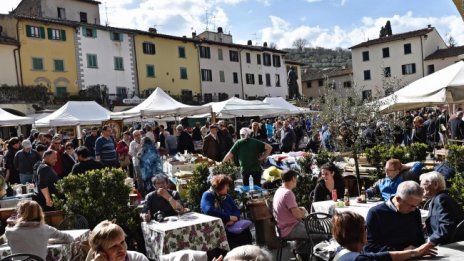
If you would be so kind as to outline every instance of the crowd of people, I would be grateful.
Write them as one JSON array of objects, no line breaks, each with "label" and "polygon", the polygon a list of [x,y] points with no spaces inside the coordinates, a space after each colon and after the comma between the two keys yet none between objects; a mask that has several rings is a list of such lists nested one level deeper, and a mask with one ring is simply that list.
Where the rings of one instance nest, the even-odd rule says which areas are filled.
[{"label": "crowd of people", "polygon": [[[7,143],[7,149],[4,157],[5,181],[9,183],[36,183],[37,202],[18,206],[34,212],[33,216],[20,218],[14,229],[6,234],[11,244],[16,244],[12,233],[19,235],[29,228],[41,229],[43,237],[62,237],[64,241],[70,239],[44,224],[42,211],[54,210],[53,194],[61,199],[64,195],[56,187],[56,182],[68,175],[83,174],[88,171],[108,167],[120,167],[126,170],[135,181],[138,192],[145,197],[141,218],[147,222],[154,220],[159,212],[164,216],[173,216],[190,211],[182,201],[178,192],[170,189],[169,180],[163,170],[163,160],[178,154],[199,152],[217,162],[233,162],[239,166],[244,187],[252,180],[254,185],[261,186],[262,176],[262,162],[272,153],[305,150],[317,153],[321,150],[337,150],[334,124],[321,125],[320,129],[315,131],[310,128],[315,119],[294,117],[280,118],[261,120],[252,120],[236,127],[223,120],[213,123],[197,124],[191,129],[182,125],[168,124],[125,129],[120,138],[115,137],[111,125],[82,131],[82,146],[76,139],[68,140],[61,134],[55,134],[53,130],[43,134],[34,129],[28,138],[11,138]],[[365,221],[367,231],[363,228],[364,219],[355,213],[335,214],[333,218],[333,235],[345,251],[337,253],[343,260],[378,259],[387,260],[405,260],[410,258],[434,253],[434,246],[449,243],[456,225],[464,219],[463,211],[448,193],[442,174],[435,172],[420,175],[420,170],[403,165],[399,160],[391,159],[385,163],[385,177],[366,190],[367,197],[380,197],[386,202],[371,209]],[[446,111],[419,111],[406,113],[402,120],[405,128],[400,131],[394,126],[388,126],[383,122],[370,122],[362,132],[366,147],[375,145],[379,136],[386,132],[393,133],[391,142],[406,145],[412,142],[423,142],[431,147],[437,146],[446,139],[464,139],[463,112],[459,111],[449,119]],[[275,193],[272,207],[280,237],[298,241],[296,251],[303,259],[308,256],[307,235],[303,221],[309,212],[298,205],[294,191],[297,185],[299,173],[292,169],[281,174],[282,185]],[[226,229],[226,235],[233,254],[236,249],[253,243],[249,227],[233,233],[227,229],[241,222],[242,213],[229,192],[233,182],[227,175],[215,175],[211,180],[211,188],[203,193],[201,200],[201,213],[221,218]],[[124,232],[119,226],[108,221],[103,221],[92,231],[90,239],[92,260],[147,260],[144,256],[128,251],[124,241]],[[328,163],[321,166],[321,174],[313,192],[307,196],[313,201],[331,200],[335,189],[338,200],[342,199],[346,188],[340,171],[334,163]],[[426,241],[418,207],[425,198],[431,199],[428,205],[429,215],[425,223]],[[340,136],[349,135],[349,128],[339,125]],[[22,247],[20,243],[11,249],[16,251]],[[234,260],[228,254],[223,260]],[[260,253],[266,261],[268,253]],[[42,250],[34,253],[40,256],[44,254]]]}]

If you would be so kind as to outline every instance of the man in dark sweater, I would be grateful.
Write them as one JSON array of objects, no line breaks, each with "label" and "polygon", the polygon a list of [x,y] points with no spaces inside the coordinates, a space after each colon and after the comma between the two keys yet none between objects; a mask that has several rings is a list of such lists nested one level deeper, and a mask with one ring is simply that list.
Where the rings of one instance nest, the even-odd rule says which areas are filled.
[{"label": "man in dark sweater", "polygon": [[[417,208],[422,201],[423,191],[419,184],[414,181],[404,181],[398,187],[396,195],[386,202],[376,206],[370,209],[367,215],[366,221],[368,234],[367,239],[368,242],[364,248],[365,252],[400,251],[412,246],[417,247],[425,243],[420,210]],[[429,248],[434,248],[431,244]]]},{"label": "man in dark sweater", "polygon": [[72,174],[83,174],[89,170],[100,169],[104,168],[104,166],[102,163],[91,158],[91,152],[84,146],[80,146],[74,151],[77,155],[78,161],[72,168]]}]

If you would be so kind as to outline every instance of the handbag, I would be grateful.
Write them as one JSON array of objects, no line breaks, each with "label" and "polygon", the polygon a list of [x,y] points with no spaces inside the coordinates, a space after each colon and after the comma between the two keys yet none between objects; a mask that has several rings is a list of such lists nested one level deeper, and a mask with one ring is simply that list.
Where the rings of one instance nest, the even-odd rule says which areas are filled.
[{"label": "handbag", "polygon": [[244,219],[240,220],[239,220],[232,225],[226,228],[228,232],[235,234],[240,234],[246,229],[247,229],[253,224],[252,221]]},{"label": "handbag", "polygon": [[120,167],[124,168],[128,166],[129,166],[130,162],[130,159],[128,155],[123,155],[119,157],[119,161]]}]

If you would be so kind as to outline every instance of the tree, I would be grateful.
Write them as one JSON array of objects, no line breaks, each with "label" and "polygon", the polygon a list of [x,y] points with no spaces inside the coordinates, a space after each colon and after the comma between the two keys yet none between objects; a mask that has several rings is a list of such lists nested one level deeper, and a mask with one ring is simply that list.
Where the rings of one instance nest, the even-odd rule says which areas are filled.
[{"label": "tree", "polygon": [[392,30],[390,21],[389,20],[386,22],[385,29],[386,36],[391,36],[392,34]]},{"label": "tree", "polygon": [[449,47],[455,47],[456,45],[456,41],[450,34],[447,40],[447,44],[448,42]]},{"label": "tree", "polygon": [[277,49],[278,48],[276,43],[275,42],[271,42],[269,45],[269,48],[272,49]]},{"label": "tree", "polygon": [[306,39],[302,38],[299,38],[295,40],[294,41],[292,45],[294,47],[299,51],[302,52],[307,45],[308,45],[308,41]]},{"label": "tree", "polygon": [[[332,142],[336,150],[343,153],[347,156],[354,158],[356,177],[358,181],[358,193],[360,190],[360,177],[358,157],[363,151],[366,146],[367,142],[363,137],[362,132],[365,127],[374,120],[383,122],[386,129],[390,126],[394,126],[398,122],[393,122],[393,119],[389,117],[384,117],[380,114],[379,109],[382,104],[378,101],[364,100],[361,94],[364,89],[355,85],[351,88],[343,88],[334,90],[333,86],[326,85],[320,92],[319,109],[319,122],[313,124],[314,128],[319,128],[323,125],[327,126],[333,138]],[[392,139],[392,131],[386,130],[378,137],[378,142],[388,144]],[[384,96],[385,90],[373,90],[372,97],[380,97]],[[328,83],[328,77],[325,82]]]},{"label": "tree", "polygon": [[379,36],[380,38],[388,36],[391,36],[392,34],[391,24],[390,21],[387,21],[385,25],[381,27]]}]

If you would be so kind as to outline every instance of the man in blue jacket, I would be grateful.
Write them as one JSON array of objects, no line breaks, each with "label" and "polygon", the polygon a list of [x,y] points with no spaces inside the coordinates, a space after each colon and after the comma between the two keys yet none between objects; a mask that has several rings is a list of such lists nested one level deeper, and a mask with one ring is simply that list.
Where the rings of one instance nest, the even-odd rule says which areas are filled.
[{"label": "man in blue jacket", "polygon": [[444,177],[439,172],[433,171],[431,172],[425,173],[420,176],[421,186],[423,188],[425,197],[430,198],[429,209],[429,213],[425,223],[429,241],[429,244],[435,245],[439,245],[451,243],[453,240],[452,236],[458,224],[464,219],[464,215],[462,209],[456,201],[451,197],[446,189],[446,185]]}]

